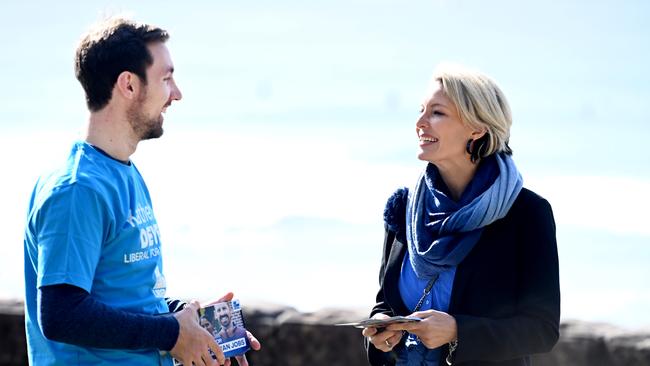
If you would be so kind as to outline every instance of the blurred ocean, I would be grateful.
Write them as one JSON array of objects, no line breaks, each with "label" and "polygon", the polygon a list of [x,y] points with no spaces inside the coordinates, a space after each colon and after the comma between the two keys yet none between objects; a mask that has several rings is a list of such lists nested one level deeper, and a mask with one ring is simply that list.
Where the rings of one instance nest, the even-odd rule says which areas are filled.
[{"label": "blurred ocean", "polygon": [[72,55],[77,38],[100,14],[131,10],[136,19],[153,22],[171,30],[170,46],[184,100],[171,106],[165,118],[165,135],[159,140],[142,143],[133,158],[148,183],[162,235],[169,295],[207,299],[231,290],[245,303],[260,300],[291,305],[306,311],[326,307],[371,308],[374,299],[383,234],[382,213],[386,198],[398,187],[411,185],[424,165],[416,159],[414,125],[420,103],[434,65],[442,60],[462,62],[494,76],[508,96],[514,115],[511,143],[526,186],[547,198],[555,210],[560,255],[563,317],[609,322],[630,327],[650,326],[650,228],[647,209],[650,205],[650,158],[644,148],[650,129],[649,23],[650,5],[644,1],[548,2],[413,1],[406,4],[385,0],[305,4],[294,1],[235,3],[144,1],[132,6],[123,1],[49,3],[41,0],[4,5],[0,18],[0,43],[4,45],[0,68],[4,88],[0,88],[0,154],[3,172],[0,182],[0,239],[4,253],[0,258],[0,297],[22,297],[22,231],[29,195],[38,173],[62,160],[86,118],[82,92],[72,73]]}]

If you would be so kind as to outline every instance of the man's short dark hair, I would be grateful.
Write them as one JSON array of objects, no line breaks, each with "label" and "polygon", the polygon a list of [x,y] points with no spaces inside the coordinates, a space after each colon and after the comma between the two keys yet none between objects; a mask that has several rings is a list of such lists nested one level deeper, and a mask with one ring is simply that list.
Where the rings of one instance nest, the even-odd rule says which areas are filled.
[{"label": "man's short dark hair", "polygon": [[153,58],[147,47],[148,43],[159,42],[164,42],[170,37],[166,30],[150,25],[140,24],[121,18],[112,18],[102,23],[82,38],[76,51],[75,58],[75,74],[85,91],[87,106],[90,111],[98,111],[105,107],[111,99],[112,91],[119,75],[125,71],[135,73],[146,85],[146,68],[153,63]]}]

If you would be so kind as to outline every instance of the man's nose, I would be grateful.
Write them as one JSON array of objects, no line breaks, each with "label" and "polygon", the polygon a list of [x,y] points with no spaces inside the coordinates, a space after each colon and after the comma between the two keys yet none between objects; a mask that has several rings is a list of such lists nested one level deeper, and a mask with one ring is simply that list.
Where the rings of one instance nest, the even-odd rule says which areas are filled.
[{"label": "man's nose", "polygon": [[178,101],[182,99],[182,94],[175,82],[174,82],[171,95],[171,99],[174,100]]}]

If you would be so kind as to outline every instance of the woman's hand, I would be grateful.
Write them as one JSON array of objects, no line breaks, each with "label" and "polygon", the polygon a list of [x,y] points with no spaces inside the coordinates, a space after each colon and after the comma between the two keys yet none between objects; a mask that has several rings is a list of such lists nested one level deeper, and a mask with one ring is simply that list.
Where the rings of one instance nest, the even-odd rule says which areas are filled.
[{"label": "woman's hand", "polygon": [[409,316],[421,318],[422,320],[418,322],[392,324],[387,327],[387,331],[406,331],[417,336],[428,349],[433,349],[457,339],[457,325],[454,317],[446,313],[434,310],[414,312]]},{"label": "woman's hand", "polygon": [[[404,333],[400,330],[395,330],[395,331],[384,328],[367,327],[363,329],[362,333],[374,346],[376,348],[384,352],[388,352],[392,350],[393,347],[399,343]],[[385,314],[379,313],[371,317],[374,319],[382,319],[390,317]]]}]

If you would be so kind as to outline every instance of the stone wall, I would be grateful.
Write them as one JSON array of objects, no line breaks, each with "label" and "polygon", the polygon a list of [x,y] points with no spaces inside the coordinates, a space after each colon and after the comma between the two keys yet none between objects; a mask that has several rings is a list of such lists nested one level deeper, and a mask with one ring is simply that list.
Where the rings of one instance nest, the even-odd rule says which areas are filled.
[{"label": "stone wall", "polygon": [[16,301],[10,301],[0,300],[0,366],[9,365],[27,365],[27,356],[24,325],[24,321],[23,306],[22,302]]},{"label": "stone wall", "polygon": [[[348,327],[333,327],[332,323],[355,321],[364,317],[366,311],[359,311],[328,309],[309,314],[301,313],[289,307],[265,304],[248,305],[244,314],[247,326],[262,342],[262,351],[249,353],[249,361],[253,366],[275,365],[298,366],[366,365],[365,355],[360,330]],[[576,321],[562,323],[560,340],[551,353],[535,356],[534,366],[650,366],[650,329],[634,331],[626,330],[609,325]],[[25,344],[23,306],[19,301],[0,301],[0,366],[27,365]]]}]

